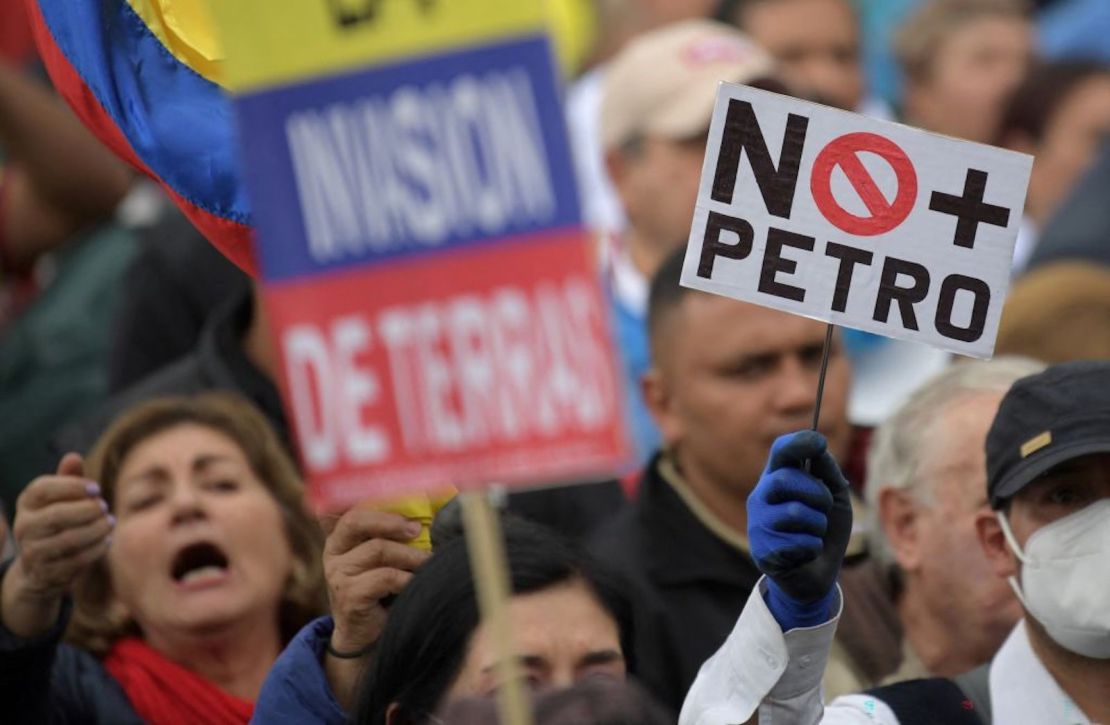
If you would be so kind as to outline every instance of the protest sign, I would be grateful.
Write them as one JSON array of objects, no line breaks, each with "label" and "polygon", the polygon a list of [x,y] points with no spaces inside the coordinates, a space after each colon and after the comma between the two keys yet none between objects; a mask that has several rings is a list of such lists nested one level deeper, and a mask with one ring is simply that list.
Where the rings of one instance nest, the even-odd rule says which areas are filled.
[{"label": "protest sign", "polygon": [[465,4],[427,0],[347,0],[282,4],[244,0],[214,5],[227,54],[226,83],[234,92],[247,185],[252,202],[266,306],[281,361],[283,388],[315,505],[338,508],[360,499],[442,488],[568,480],[613,470],[625,456],[620,393],[610,347],[607,318],[589,243],[583,231],[542,7],[538,0],[485,0]]},{"label": "protest sign", "polygon": [[752,88],[724,83],[720,84],[682,277],[682,285],[885,336],[925,342],[960,354],[986,358],[991,355],[1010,276],[1011,262],[1033,158],[976,143],[966,142]]}]

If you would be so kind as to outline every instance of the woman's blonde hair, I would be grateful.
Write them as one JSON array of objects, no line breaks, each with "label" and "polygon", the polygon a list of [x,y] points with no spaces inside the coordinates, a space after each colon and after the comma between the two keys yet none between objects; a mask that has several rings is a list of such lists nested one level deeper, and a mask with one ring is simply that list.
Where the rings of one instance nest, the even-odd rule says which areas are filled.
[{"label": "woman's blonde hair", "polygon": [[[166,397],[141,403],[124,414],[102,435],[86,460],[85,475],[99,483],[105,500],[112,506],[118,477],[123,463],[136,446],[152,436],[181,425],[199,425],[221,433],[236,443],[244,454],[253,473],[267,489],[281,510],[294,561],[293,571],[287,584],[279,613],[283,640],[287,641],[307,622],[324,611],[326,599],[322,570],[322,533],[317,522],[304,507],[304,488],[296,468],[266,419],[247,401],[227,393],[206,393],[193,397]],[[104,655],[120,637],[140,634],[135,622],[116,608],[106,558],[101,558],[79,579],[74,590],[74,611],[67,633],[69,641],[91,652]]]}]

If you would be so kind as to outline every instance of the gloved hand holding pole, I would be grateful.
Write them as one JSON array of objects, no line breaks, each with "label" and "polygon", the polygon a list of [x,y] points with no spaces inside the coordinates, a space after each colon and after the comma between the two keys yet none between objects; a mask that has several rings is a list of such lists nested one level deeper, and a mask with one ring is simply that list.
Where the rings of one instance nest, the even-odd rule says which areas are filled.
[{"label": "gloved hand holding pole", "polygon": [[[780,436],[772,446],[766,467],[747,503],[749,541],[756,564],[768,579],[766,600],[769,609],[784,631],[799,627],[818,625],[828,620],[835,593],[835,586],[851,533],[852,513],[848,484],[834,458],[827,450],[827,441],[821,434],[808,430]],[[802,470],[808,460],[811,471]]]}]

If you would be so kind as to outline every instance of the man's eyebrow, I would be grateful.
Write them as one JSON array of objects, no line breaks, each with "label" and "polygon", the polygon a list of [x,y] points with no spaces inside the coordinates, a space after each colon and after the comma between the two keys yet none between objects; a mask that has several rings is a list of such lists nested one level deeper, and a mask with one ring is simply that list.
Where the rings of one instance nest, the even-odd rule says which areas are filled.
[{"label": "man's eyebrow", "polygon": [[739,368],[754,365],[767,365],[774,364],[781,357],[782,353],[777,351],[758,351],[743,354],[732,359],[728,362],[728,367]]},{"label": "man's eyebrow", "polygon": [[624,657],[620,651],[613,649],[608,649],[589,652],[584,656],[580,662],[580,666],[589,666],[609,664],[616,662],[623,661]]}]

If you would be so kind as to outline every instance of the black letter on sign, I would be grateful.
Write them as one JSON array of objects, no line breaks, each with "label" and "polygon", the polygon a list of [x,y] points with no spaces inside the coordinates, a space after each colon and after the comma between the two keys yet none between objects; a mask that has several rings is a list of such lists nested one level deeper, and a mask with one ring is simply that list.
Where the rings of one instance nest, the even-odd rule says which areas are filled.
[{"label": "black letter on sign", "polygon": [[[991,295],[989,285],[980,279],[957,274],[952,274],[945,278],[941,287],[936,316],[936,327],[938,332],[948,338],[965,342],[973,342],[979,339],[983,334]],[[951,321],[956,293],[961,290],[970,291],[974,296],[971,318],[967,328],[956,327]]]},{"label": "black letter on sign", "polygon": [[775,278],[780,271],[790,275],[795,272],[797,265],[795,260],[782,258],[781,253],[783,245],[809,251],[813,250],[815,239],[811,237],[775,228],[770,228],[758,288],[761,292],[804,303],[806,289],[778,282]]},{"label": "black letter on sign", "polygon": [[[751,253],[754,234],[752,226],[745,220],[710,211],[708,218],[697,275],[707,279],[711,278],[716,256],[737,260],[745,259]],[[738,235],[738,241],[734,244],[721,243],[721,231],[728,231]]]},{"label": "black letter on sign", "polygon": [[748,158],[768,212],[782,218],[789,219],[791,212],[801,157],[808,125],[808,118],[793,113],[788,116],[778,167],[772,161],[752,106],[749,102],[732,99],[729,103],[714,179],[711,196],[714,201],[732,204],[742,151],[746,149]]},{"label": "black letter on sign", "polygon": [[[887,323],[892,301],[898,301],[903,327],[912,330],[919,330],[913,305],[924,300],[928,292],[930,281],[928,270],[924,266],[904,260],[890,257],[885,261],[873,316],[874,320]],[[897,286],[897,278],[900,273],[914,278],[913,286],[907,288]]]},{"label": "black letter on sign", "polygon": [[[383,0],[361,0],[362,9],[353,6],[360,4],[358,0],[329,0],[329,5],[333,16],[340,26],[345,28],[372,21],[377,17]],[[426,14],[435,0],[415,0],[420,10]]]},{"label": "black letter on sign", "polygon": [[935,211],[956,216],[958,220],[954,238],[954,245],[973,249],[978,226],[981,222],[1002,227],[1007,226],[1009,218],[1009,208],[990,204],[983,201],[988,174],[984,171],[969,168],[966,175],[963,194],[961,196],[933,191],[928,208]]},{"label": "black letter on sign", "polygon": [[837,277],[832,305],[832,310],[838,312],[845,312],[849,294],[855,265],[859,264],[870,265],[874,255],[868,251],[835,243],[829,242],[826,247],[825,255],[840,260],[840,264]]}]

